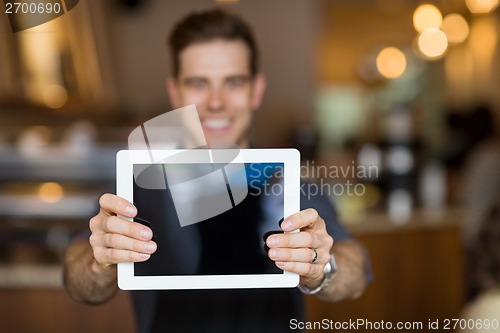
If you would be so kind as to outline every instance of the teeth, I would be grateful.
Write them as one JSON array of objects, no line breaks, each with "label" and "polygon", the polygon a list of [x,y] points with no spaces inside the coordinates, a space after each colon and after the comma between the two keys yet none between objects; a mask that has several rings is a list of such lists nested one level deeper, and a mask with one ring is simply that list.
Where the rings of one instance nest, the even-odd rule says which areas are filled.
[{"label": "teeth", "polygon": [[221,129],[229,126],[231,122],[230,121],[230,120],[226,118],[224,119],[205,119],[203,122],[203,126],[208,128],[211,129]]}]

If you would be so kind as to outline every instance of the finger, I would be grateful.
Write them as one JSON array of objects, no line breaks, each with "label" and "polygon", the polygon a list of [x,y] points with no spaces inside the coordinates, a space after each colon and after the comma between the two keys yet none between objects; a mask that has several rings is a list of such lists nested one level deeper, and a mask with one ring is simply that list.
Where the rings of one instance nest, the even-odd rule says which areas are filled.
[{"label": "finger", "polygon": [[149,254],[132,251],[127,250],[115,249],[101,247],[94,250],[94,255],[97,261],[106,264],[116,264],[124,262],[141,262],[145,261],[149,259],[151,255]]},{"label": "finger", "polygon": [[137,215],[137,210],[135,206],[126,200],[122,198],[112,194],[107,193],[101,196],[99,200],[100,207],[109,214],[112,215],[117,214],[122,215],[128,217],[133,217]]},{"label": "finger", "polygon": [[270,236],[274,234],[283,234],[283,231],[281,230],[273,230],[266,232],[263,236],[264,246],[264,250],[266,253],[268,252],[270,248],[269,247],[266,243],[266,241],[268,238]]},{"label": "finger", "polygon": [[[152,226],[150,222],[144,219],[140,218],[137,216],[135,217],[134,218],[134,222],[136,222],[141,224],[147,227],[152,230]],[[156,241],[154,233],[153,232],[152,239],[155,243]]]},{"label": "finger", "polygon": [[298,262],[288,262],[278,261],[274,264],[279,268],[292,273],[295,273],[310,280],[313,280],[322,276],[323,271],[323,267],[321,265],[317,265],[308,263]]},{"label": "finger", "polygon": [[275,261],[292,262],[296,262],[311,263],[314,257],[314,252],[309,248],[294,249],[284,248],[274,248],[269,250],[268,254],[270,259]]},{"label": "finger", "polygon": [[267,239],[266,244],[271,248],[319,248],[323,245],[321,239],[318,235],[308,232],[297,232],[299,233],[277,234],[272,235]]},{"label": "finger", "polygon": [[263,235],[263,241],[266,241],[269,236],[276,234],[283,234],[283,231],[281,230],[272,230],[265,232]]},{"label": "finger", "polygon": [[155,252],[157,248],[157,244],[152,241],[146,242],[137,240],[118,234],[107,234],[102,238],[103,242],[102,246],[109,248],[116,249],[133,251],[135,252],[151,254]]},{"label": "finger", "polygon": [[102,229],[105,233],[120,234],[132,238],[139,240],[151,240],[153,235],[152,230],[148,227],[140,223],[135,222],[126,220],[116,216],[110,216],[103,220]]},{"label": "finger", "polygon": [[310,228],[314,228],[320,219],[322,221],[319,215],[315,209],[309,208],[310,209],[303,210],[297,213],[293,214],[286,218],[284,222],[281,224],[281,228],[285,231],[292,231],[297,229]]}]

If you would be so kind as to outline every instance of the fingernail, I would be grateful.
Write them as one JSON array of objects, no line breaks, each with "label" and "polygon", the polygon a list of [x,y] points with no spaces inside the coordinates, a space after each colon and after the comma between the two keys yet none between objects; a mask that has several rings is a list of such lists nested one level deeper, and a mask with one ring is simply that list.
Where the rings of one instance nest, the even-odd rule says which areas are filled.
[{"label": "fingernail", "polygon": [[152,235],[152,232],[148,229],[142,229],[140,232],[140,236],[143,238],[148,240],[151,239]]},{"label": "fingernail", "polygon": [[155,246],[151,243],[146,243],[144,247],[147,252],[153,252],[155,250]]},{"label": "fingernail", "polygon": [[148,254],[141,253],[140,255],[141,259],[149,259],[150,257],[150,255]]},{"label": "fingernail", "polygon": [[126,206],[125,211],[126,209],[127,214],[134,215],[138,214],[137,213],[137,211],[135,207],[136,206]]},{"label": "fingernail", "polygon": [[280,254],[280,251],[275,249],[271,250],[270,250],[269,254],[271,258],[275,258],[273,259],[279,258]]},{"label": "fingernail", "polygon": [[268,240],[269,245],[274,246],[278,245],[279,241],[277,237],[272,236],[272,238],[271,236]]},{"label": "fingernail", "polygon": [[275,262],[278,267],[282,268],[286,266],[286,262],[281,262],[277,261],[279,262]]},{"label": "fingernail", "polygon": [[282,227],[284,229],[290,229],[292,226],[292,222],[290,220],[286,220],[288,221],[283,222]]}]

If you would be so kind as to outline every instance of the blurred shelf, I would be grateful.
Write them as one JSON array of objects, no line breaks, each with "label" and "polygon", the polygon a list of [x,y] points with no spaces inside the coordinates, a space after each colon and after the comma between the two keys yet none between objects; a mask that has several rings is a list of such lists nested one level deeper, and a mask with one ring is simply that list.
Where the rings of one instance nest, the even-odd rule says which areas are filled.
[{"label": "blurred shelf", "polygon": [[82,153],[76,153],[64,148],[58,147],[45,147],[32,154],[23,154],[12,149],[4,149],[0,151],[0,181],[6,182],[15,181],[23,181],[27,180],[34,181],[62,181],[66,180],[78,182],[91,182],[114,181],[115,177],[115,165],[116,153],[123,147],[113,146],[98,146]]},{"label": "blurred shelf", "polygon": [[51,203],[43,202],[38,196],[30,195],[23,196],[11,195],[0,195],[0,216],[6,217],[23,218],[53,218],[64,219],[83,218],[87,219],[97,211],[98,203],[97,204],[98,196],[94,195],[80,195],[64,196],[57,202]]},{"label": "blurred shelf", "polygon": [[62,266],[53,264],[51,265],[0,265],[0,288],[18,289],[19,288],[63,288],[62,279]]}]

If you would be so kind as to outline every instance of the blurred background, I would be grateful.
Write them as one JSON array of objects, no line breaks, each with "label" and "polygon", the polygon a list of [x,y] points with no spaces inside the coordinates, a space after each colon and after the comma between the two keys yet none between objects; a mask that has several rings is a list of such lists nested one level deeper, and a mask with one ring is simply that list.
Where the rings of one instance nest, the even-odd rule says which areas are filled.
[{"label": "blurred background", "polygon": [[0,330],[6,332],[134,332],[128,295],[122,292],[109,304],[96,308],[75,303],[63,292],[61,278],[61,256],[70,239],[88,227],[88,219],[96,213],[98,195],[114,190],[115,151],[126,147],[128,133],[142,122],[171,109],[164,89],[170,63],[165,39],[174,23],[193,10],[219,6],[241,14],[254,27],[269,88],[255,120],[253,138],[255,147],[299,147],[303,158],[303,176],[336,190],[330,193],[345,226],[369,249],[375,278],[362,299],[333,305],[307,297],[308,319],[392,321],[423,321],[459,317],[465,305],[483,291],[473,266],[482,228],[498,205],[500,182],[499,177],[500,73],[498,0],[441,0],[437,1],[363,0],[340,1],[328,0],[200,0],[178,1],[142,0],[82,0],[67,14],[32,29],[13,34],[7,15],[0,14]]}]

